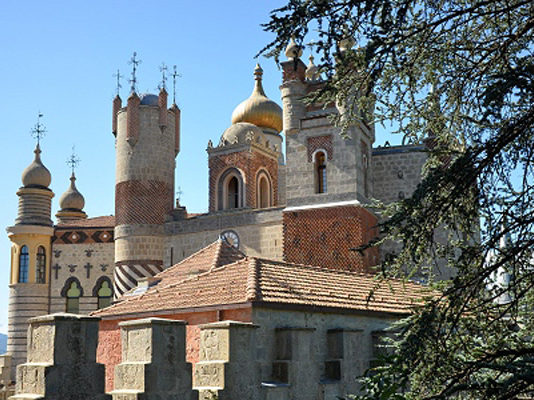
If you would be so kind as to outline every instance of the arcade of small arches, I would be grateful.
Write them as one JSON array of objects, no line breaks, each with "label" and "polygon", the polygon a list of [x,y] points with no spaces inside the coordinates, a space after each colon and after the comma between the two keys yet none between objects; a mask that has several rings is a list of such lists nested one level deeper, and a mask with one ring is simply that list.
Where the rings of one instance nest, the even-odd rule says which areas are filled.
[{"label": "arcade of small arches", "polygon": [[[218,194],[217,199],[217,210],[224,210],[242,208],[247,206],[246,201],[246,195],[247,185],[242,172],[236,168],[229,168],[221,174],[218,180],[217,189]],[[257,171],[255,180],[256,208],[266,208],[274,206],[272,180],[268,172],[263,168]]]},{"label": "arcade of small arches", "polygon": [[[84,294],[83,288],[79,280],[75,277],[69,277],[65,282],[61,291],[61,296],[66,299],[66,304],[65,311],[69,313],[80,313],[80,299]],[[93,288],[92,292],[92,296],[97,298],[98,309],[104,308],[110,305],[113,297],[113,285],[110,278],[105,276],[103,276],[98,279]]]}]

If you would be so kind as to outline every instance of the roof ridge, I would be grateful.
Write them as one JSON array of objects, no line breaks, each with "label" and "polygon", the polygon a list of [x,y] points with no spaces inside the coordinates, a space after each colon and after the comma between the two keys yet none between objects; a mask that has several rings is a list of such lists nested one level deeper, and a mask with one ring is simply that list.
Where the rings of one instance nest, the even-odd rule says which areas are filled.
[{"label": "roof ridge", "polygon": [[165,289],[171,288],[183,283],[193,280],[197,280],[201,277],[203,277],[212,273],[217,272],[226,268],[247,260],[248,260],[248,257],[241,259],[231,263],[220,266],[216,266],[206,271],[196,275],[188,276],[178,281],[158,288],[158,285],[154,286],[154,290],[151,293]]},{"label": "roof ridge", "polygon": [[247,301],[255,301],[259,299],[259,278],[260,268],[259,264],[258,259],[254,257],[250,257],[248,272],[247,276],[246,293],[246,297]]},{"label": "roof ridge", "polygon": [[198,250],[187,257],[176,263],[170,266],[156,275],[157,276],[166,272],[172,268],[174,267],[182,264],[194,257],[206,251],[212,246],[216,244],[219,240],[217,238],[217,240],[209,244],[209,245]]},{"label": "roof ridge", "polygon": [[210,270],[218,267],[218,265],[221,254],[223,244],[223,240],[220,238],[218,238],[217,241],[217,250],[216,248],[215,256],[213,262],[210,266]]}]

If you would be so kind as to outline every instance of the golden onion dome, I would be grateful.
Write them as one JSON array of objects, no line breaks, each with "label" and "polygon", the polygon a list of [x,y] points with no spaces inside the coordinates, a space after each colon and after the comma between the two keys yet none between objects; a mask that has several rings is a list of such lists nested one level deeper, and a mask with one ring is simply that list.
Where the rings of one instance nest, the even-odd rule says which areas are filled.
[{"label": "golden onion dome", "polygon": [[85,205],[85,201],[83,196],[77,189],[75,184],[76,178],[73,172],[70,179],[71,183],[69,188],[64,192],[60,198],[59,203],[61,210],[72,210],[81,211]]},{"label": "golden onion dome", "polygon": [[261,128],[265,128],[274,130],[278,133],[282,130],[283,122],[282,109],[277,103],[269,99],[265,94],[262,85],[262,79],[263,71],[258,63],[254,71],[255,79],[255,86],[250,97],[237,106],[233,112],[231,122],[233,124],[241,122],[247,122],[255,125]]},{"label": "golden onion dome", "polygon": [[40,187],[48,187],[51,181],[51,175],[49,171],[42,163],[40,156],[41,151],[38,143],[34,151],[35,155],[34,161],[23,171],[22,176],[22,182],[25,187],[39,186]]}]

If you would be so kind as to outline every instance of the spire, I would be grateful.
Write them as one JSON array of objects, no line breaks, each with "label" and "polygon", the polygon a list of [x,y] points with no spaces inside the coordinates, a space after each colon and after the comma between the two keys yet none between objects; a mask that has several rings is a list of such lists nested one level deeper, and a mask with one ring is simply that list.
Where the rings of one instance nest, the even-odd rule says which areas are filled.
[{"label": "spire", "polygon": [[263,89],[262,82],[263,70],[258,62],[254,70],[255,81],[255,85],[253,90],[252,95],[259,95],[264,96],[266,97],[265,93]]},{"label": "spire", "polygon": [[36,139],[36,146],[34,152],[35,156],[33,162],[23,171],[22,178],[23,187],[37,187],[48,188],[51,182],[51,175],[48,169],[43,164],[40,156],[41,152],[40,145],[40,140],[44,137],[46,130],[40,120],[43,114],[39,112],[37,122],[31,132],[32,136]]}]

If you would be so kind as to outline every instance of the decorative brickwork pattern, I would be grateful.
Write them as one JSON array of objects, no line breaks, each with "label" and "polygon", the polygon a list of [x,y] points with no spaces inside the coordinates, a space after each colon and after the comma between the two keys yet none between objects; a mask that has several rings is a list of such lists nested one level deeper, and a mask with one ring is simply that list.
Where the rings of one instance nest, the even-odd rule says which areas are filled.
[{"label": "decorative brickwork pattern", "polygon": [[333,154],[332,135],[326,135],[322,136],[308,137],[307,153],[308,155],[308,162],[312,162],[314,152],[320,149],[324,149],[327,153],[328,161],[333,160]]},{"label": "decorative brickwork pattern", "polygon": [[369,242],[377,233],[376,225],[377,221],[376,217],[364,208],[352,206],[319,208],[296,211],[285,212],[283,217],[284,229],[284,260],[289,262],[354,271],[369,272],[369,267],[378,263],[378,249],[367,249],[363,255],[350,249]]},{"label": "decorative brickwork pattern", "polygon": [[52,239],[52,243],[57,244],[79,244],[102,243],[112,243],[114,240],[114,232],[112,228],[110,229],[68,229],[70,230],[56,229],[56,230]]},{"label": "decorative brickwork pattern", "polygon": [[150,181],[130,180],[131,181],[120,182],[116,185],[115,202],[116,225],[131,224],[162,224],[166,215],[171,211],[173,195],[172,190],[166,183],[154,181]]},{"label": "decorative brickwork pattern", "polygon": [[140,279],[153,276],[163,271],[162,261],[158,260],[137,260],[133,261],[124,261],[115,263],[114,278],[114,292],[116,297],[120,297],[125,292],[135,287]]},{"label": "decorative brickwork pattern", "polygon": [[127,130],[126,139],[132,146],[136,143],[139,137],[139,130],[140,122],[139,113],[140,99],[135,92],[130,95],[128,99],[127,112]]},{"label": "decorative brickwork pattern", "polygon": [[216,211],[218,208],[217,200],[220,187],[219,182],[220,178],[227,169],[232,168],[236,168],[244,173],[243,179],[245,190],[245,196],[244,207],[257,208],[257,180],[259,170],[265,170],[269,175],[271,182],[273,206],[278,206],[278,162],[275,158],[269,157],[257,151],[251,150],[237,152],[229,154],[222,154],[212,155],[209,160],[209,211]]}]

